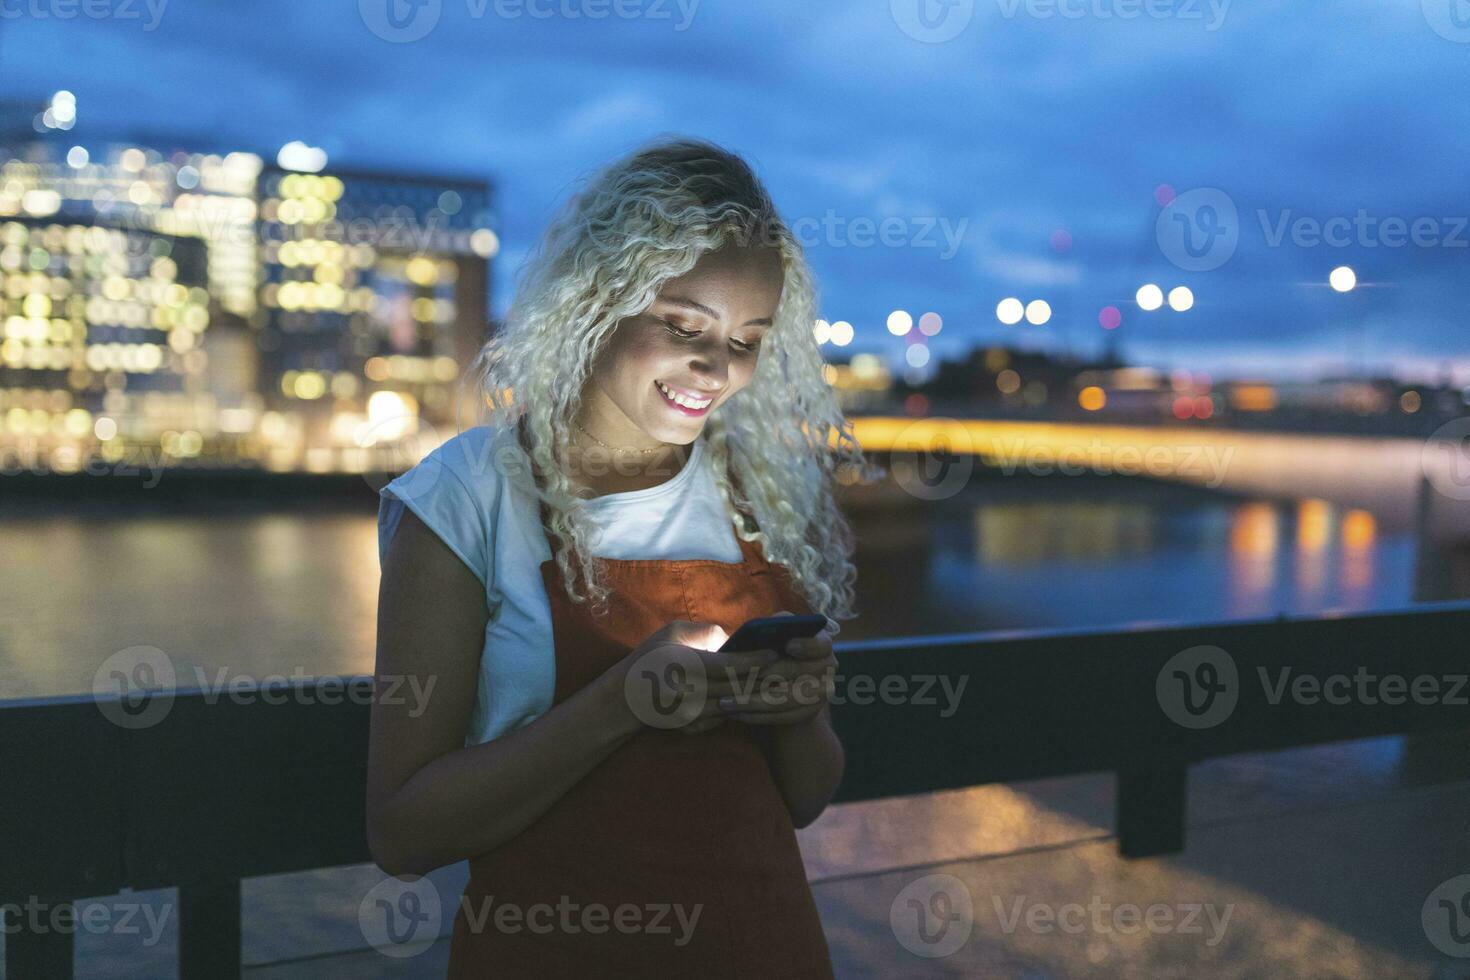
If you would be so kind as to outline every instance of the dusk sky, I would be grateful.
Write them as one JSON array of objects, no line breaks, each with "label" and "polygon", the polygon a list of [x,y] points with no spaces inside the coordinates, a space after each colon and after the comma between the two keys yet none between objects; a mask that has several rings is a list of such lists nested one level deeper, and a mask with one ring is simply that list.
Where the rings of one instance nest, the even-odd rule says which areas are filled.
[{"label": "dusk sky", "polygon": [[[1452,363],[1457,384],[1470,376],[1470,0],[1170,0],[811,0],[251,0],[0,0],[0,99],[40,101],[62,88],[78,97],[77,143],[143,130],[252,150],[268,157],[291,139],[325,148],[333,166],[489,177],[497,188],[494,311],[504,313],[521,259],[575,179],[655,134],[678,133],[709,137],[748,156],[804,239],[821,284],[823,317],[855,324],[854,350],[882,352],[898,362],[905,343],[885,330],[889,311],[939,312],[945,327],[930,344],[939,358],[999,340],[1097,353],[1106,337],[1097,313],[1111,303],[1123,312],[1117,335],[1130,359],[1164,366],[1277,375],[1367,367],[1417,378]],[[1145,281],[1194,290],[1193,310],[1141,312],[1133,294]],[[1045,326],[1001,325],[994,308],[1005,297],[1048,300],[1056,312]],[[1326,286],[1329,271],[1347,263],[1363,285],[1343,295]],[[1215,251],[1191,259],[1170,237],[1188,228]],[[1167,184],[1188,207],[1159,221]],[[1302,217],[1321,226],[1337,218],[1333,243],[1318,241]],[[863,232],[890,218],[886,243]]]}]

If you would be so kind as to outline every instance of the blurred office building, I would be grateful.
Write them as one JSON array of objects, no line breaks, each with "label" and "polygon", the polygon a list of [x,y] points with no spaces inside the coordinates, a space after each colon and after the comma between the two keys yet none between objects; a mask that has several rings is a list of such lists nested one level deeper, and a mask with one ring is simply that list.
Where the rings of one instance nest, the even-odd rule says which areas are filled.
[{"label": "blurred office building", "polygon": [[359,472],[403,466],[404,442],[472,423],[479,397],[463,374],[488,331],[489,263],[498,250],[488,182],[331,169],[320,149],[290,144],[275,159],[211,146],[177,147],[174,137],[88,140],[77,123],[76,99],[63,91],[41,106],[0,104],[0,452],[7,472],[107,472],[133,459],[175,466],[321,472]]}]

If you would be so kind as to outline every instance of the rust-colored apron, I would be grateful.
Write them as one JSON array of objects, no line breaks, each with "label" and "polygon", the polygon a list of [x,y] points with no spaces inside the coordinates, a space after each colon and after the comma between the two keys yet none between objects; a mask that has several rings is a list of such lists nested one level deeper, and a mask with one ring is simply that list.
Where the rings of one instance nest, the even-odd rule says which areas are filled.
[{"label": "rust-colored apron", "polygon": [[[541,977],[717,978],[832,978],[829,954],[788,813],[760,745],[764,730],[731,719],[701,735],[646,728],[621,745],[523,833],[470,863],[471,877],[455,920],[448,971],[452,980]],[[744,560],[604,560],[610,592],[607,615],[593,619],[586,605],[568,601],[554,557],[540,566],[551,608],[556,668],[554,703],[560,703],[606,670],[672,619],[716,623],[732,634],[746,619],[786,611],[810,612],[783,567],[766,561],[758,545],[737,538]],[[516,908],[506,916],[498,926],[495,913],[502,905]]]}]

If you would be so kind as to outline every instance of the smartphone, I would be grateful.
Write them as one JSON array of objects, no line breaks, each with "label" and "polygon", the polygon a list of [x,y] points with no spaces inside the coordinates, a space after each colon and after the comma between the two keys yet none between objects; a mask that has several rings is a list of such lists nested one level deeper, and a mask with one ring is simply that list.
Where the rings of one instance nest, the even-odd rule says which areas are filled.
[{"label": "smartphone", "polygon": [[735,633],[729,637],[719,651],[724,653],[743,652],[766,649],[771,649],[784,656],[786,645],[790,640],[815,636],[828,624],[824,615],[786,615],[751,619],[740,626]]}]

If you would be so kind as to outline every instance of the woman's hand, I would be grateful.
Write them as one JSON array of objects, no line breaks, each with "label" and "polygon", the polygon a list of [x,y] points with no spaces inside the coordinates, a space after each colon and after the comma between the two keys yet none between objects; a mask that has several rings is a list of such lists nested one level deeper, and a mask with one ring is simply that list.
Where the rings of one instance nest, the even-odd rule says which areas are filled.
[{"label": "woman's hand", "polygon": [[717,652],[727,635],[719,625],[675,620],[649,636],[621,662],[611,678],[622,684],[628,707],[637,721],[654,728],[679,730],[685,734],[698,734],[722,724],[727,716],[719,707],[723,700],[757,688],[763,670],[778,660],[778,654],[768,650],[730,654]]},{"label": "woman's hand", "polygon": [[[759,673],[754,686],[747,686],[722,697],[718,706],[726,717],[757,725],[799,725],[813,720],[827,707],[832,691],[837,663],[833,653],[830,629],[825,628],[815,636],[789,641],[783,655]],[[786,609],[774,615],[794,615]]]},{"label": "woman's hand", "polygon": [[795,827],[806,827],[820,815],[836,792],[845,767],[845,753],[831,723],[830,699],[835,681],[836,666],[829,627],[811,638],[789,641],[785,655],[764,671],[749,697],[739,698],[722,709],[731,717],[756,727],[752,730],[765,749],[771,770]]}]

